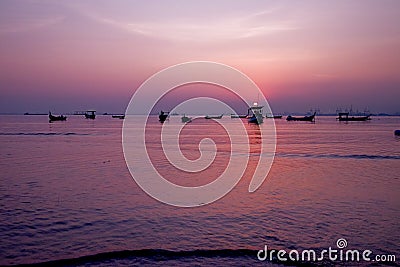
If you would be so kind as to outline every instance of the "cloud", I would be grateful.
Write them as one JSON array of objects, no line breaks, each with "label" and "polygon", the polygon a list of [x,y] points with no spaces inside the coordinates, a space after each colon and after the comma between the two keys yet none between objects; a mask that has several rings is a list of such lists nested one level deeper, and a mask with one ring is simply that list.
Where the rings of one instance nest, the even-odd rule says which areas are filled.
[{"label": "cloud", "polygon": [[8,19],[7,21],[3,21],[0,25],[0,34],[14,33],[19,32],[24,32],[28,31],[35,30],[53,25],[61,22],[66,18],[63,16],[58,16],[54,17],[34,18],[28,18],[26,17],[22,18],[18,18]]},{"label": "cloud", "polygon": [[91,14],[89,16],[93,19],[101,23],[107,24],[134,34],[139,34],[151,37],[171,40],[192,41],[206,41],[204,42],[227,40],[234,40],[267,35],[289,31],[298,29],[291,21],[270,21],[264,17],[272,12],[268,11],[263,11],[242,17],[235,17],[221,18],[217,20],[201,21],[196,21],[192,19],[168,20],[157,22],[133,22],[123,21],[107,17],[103,17]]}]

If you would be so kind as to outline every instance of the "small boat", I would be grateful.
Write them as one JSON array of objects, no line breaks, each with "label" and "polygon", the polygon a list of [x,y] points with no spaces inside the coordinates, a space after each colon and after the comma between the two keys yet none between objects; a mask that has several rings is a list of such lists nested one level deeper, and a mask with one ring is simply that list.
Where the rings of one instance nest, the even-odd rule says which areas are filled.
[{"label": "small boat", "polygon": [[275,119],[281,119],[282,117],[282,115],[266,115],[265,119],[266,118],[272,119],[270,118]]},{"label": "small boat", "polygon": [[396,136],[400,136],[400,130],[395,130],[394,133]]},{"label": "small boat", "polygon": [[246,118],[247,116],[248,115],[243,115],[231,114],[231,118]]},{"label": "small boat", "polygon": [[223,114],[219,115],[221,116],[208,116],[210,115],[205,116],[205,119],[221,119],[223,116]]},{"label": "small boat", "polygon": [[167,118],[168,118],[169,114],[169,112],[160,111],[159,116],[159,121],[162,123],[164,123]]},{"label": "small boat", "polygon": [[92,119],[94,120],[96,116],[95,112],[97,111],[94,110],[87,110],[84,114],[86,119]]},{"label": "small boat", "polygon": [[49,122],[58,121],[66,121],[67,117],[62,115],[58,116],[56,116],[52,115],[50,111],[49,112]]},{"label": "small boat", "polygon": [[125,115],[112,115],[112,118],[124,119],[125,117]]},{"label": "small boat", "polygon": [[248,119],[248,123],[252,123],[259,124],[263,123],[263,118],[262,114],[263,112],[262,110],[263,106],[258,106],[258,104],[257,102],[253,104],[253,106],[248,109],[248,113],[247,117]]},{"label": "small boat", "polygon": [[339,121],[364,121],[371,120],[370,117],[372,115],[363,116],[353,117],[355,116],[349,117],[349,112],[342,112],[340,113],[339,113],[337,118],[335,118]]},{"label": "small boat", "polygon": [[314,112],[314,114],[310,116],[298,117],[294,117],[290,115],[285,119],[288,121],[302,121],[315,122],[315,118],[316,112]]},{"label": "small boat", "polygon": [[181,119],[182,123],[188,123],[192,122],[192,118],[190,117],[188,117],[184,114],[183,118],[182,116]]}]

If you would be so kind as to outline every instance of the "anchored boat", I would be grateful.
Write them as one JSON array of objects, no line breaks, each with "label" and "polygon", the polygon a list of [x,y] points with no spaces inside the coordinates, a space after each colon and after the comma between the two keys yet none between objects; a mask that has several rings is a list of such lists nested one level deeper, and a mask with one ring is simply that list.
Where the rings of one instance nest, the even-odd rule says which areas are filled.
[{"label": "anchored boat", "polygon": [[66,121],[67,117],[62,115],[58,116],[51,115],[53,114],[49,111],[49,122],[58,121]]},{"label": "anchored boat", "polygon": [[263,106],[258,106],[258,104],[257,102],[253,104],[253,106],[248,109],[248,113],[247,117],[248,119],[248,123],[260,124],[263,123],[263,118],[262,114],[263,112],[262,110]]},{"label": "anchored boat", "polygon": [[87,110],[84,114],[86,119],[93,119],[93,121],[96,117],[96,113],[95,115],[96,111],[94,110]]},{"label": "anchored boat", "polygon": [[281,119],[282,117],[282,115],[265,115],[267,116],[264,118],[272,119],[270,118],[275,119]]},{"label": "anchored boat", "polygon": [[349,112],[342,112],[340,113],[339,113],[337,118],[335,118],[339,121],[364,121],[371,120],[370,117],[372,115],[363,116],[353,117],[355,116],[349,117]]},{"label": "anchored boat", "polygon": [[112,118],[124,119],[125,117],[125,115],[112,115]]},{"label": "anchored boat", "polygon": [[161,123],[165,122],[165,121],[168,117],[169,116],[169,112],[160,111],[159,116],[159,120]]},{"label": "anchored boat", "polygon": [[294,117],[290,115],[285,119],[288,121],[302,121],[315,122],[315,118],[316,112],[314,112],[314,114],[310,116],[298,117]]},{"label": "anchored boat", "polygon": [[231,118],[246,118],[247,116],[248,115],[243,115],[231,114]]},{"label": "anchored boat", "polygon": [[223,116],[223,114],[219,115],[221,116],[208,116],[210,115],[205,116],[205,119],[221,119]]},{"label": "anchored boat", "polygon": [[183,118],[182,116],[181,119],[182,123],[188,123],[192,122],[192,118],[190,117],[188,117],[184,114]]}]

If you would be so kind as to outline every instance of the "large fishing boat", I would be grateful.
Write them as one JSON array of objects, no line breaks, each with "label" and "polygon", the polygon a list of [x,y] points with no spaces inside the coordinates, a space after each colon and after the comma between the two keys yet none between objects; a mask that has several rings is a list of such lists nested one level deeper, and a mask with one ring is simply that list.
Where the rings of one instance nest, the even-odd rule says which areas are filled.
[{"label": "large fishing boat", "polygon": [[263,106],[258,106],[258,104],[259,103],[255,102],[252,107],[249,108],[247,117],[248,119],[248,123],[260,124],[263,123],[263,118],[262,114],[263,112],[262,110]]}]

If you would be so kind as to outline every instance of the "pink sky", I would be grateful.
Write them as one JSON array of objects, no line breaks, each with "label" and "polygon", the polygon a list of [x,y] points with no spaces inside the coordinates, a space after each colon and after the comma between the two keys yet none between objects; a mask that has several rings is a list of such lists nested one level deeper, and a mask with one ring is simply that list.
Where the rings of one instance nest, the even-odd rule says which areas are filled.
[{"label": "pink sky", "polygon": [[400,2],[395,0],[371,1],[0,1],[0,112],[46,112],[51,109],[57,112],[68,112],[90,108],[105,112],[123,112],[135,89],[152,74],[168,66],[188,61],[199,60],[215,61],[233,66],[246,74],[258,84],[269,101],[274,112],[304,112],[317,107],[326,112],[334,112],[337,107],[369,108],[373,112],[399,112],[400,82]]}]

